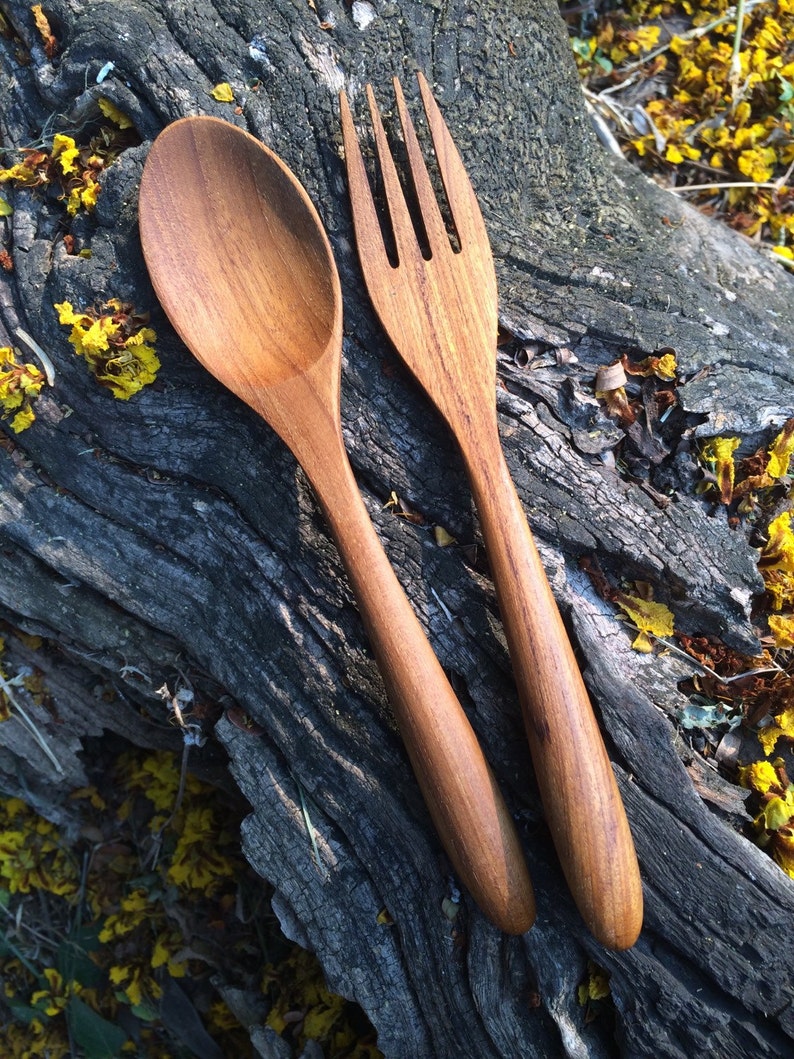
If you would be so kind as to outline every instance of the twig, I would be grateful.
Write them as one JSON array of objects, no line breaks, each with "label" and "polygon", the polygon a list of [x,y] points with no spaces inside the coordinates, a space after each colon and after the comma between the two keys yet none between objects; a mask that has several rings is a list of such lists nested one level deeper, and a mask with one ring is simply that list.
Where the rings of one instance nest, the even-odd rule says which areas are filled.
[{"label": "twig", "polygon": [[751,188],[765,188],[781,190],[782,186],[779,181],[771,182],[735,181],[731,182],[719,182],[705,183],[668,188],[667,190],[676,193],[682,193],[690,191],[697,191],[715,189],[740,188],[744,187]]},{"label": "twig", "polygon": [[439,595],[435,588],[431,588],[431,592],[448,621],[450,622],[454,621],[454,616]]},{"label": "twig", "polygon": [[13,691],[12,683],[0,674],[0,690],[4,693],[15,712],[13,716],[28,729],[47,757],[59,773],[63,776],[64,770],[35,724],[16,698]]},{"label": "twig", "polygon": [[[685,651],[665,638],[657,636],[652,633],[647,633],[653,640],[686,660],[692,665],[725,685],[754,675],[771,672],[786,672],[777,662],[767,666],[749,670],[732,676],[723,676],[693,657]],[[633,623],[628,622],[628,624],[640,631]]]},{"label": "twig", "polygon": [[[3,940],[4,944],[12,954],[26,969],[34,978],[39,979],[39,971],[24,955],[20,950],[11,940],[7,932]],[[25,928],[28,933],[38,941],[50,947],[52,943],[51,939],[26,924]],[[19,925],[16,920],[16,916],[4,905],[0,903],[0,910],[10,919],[14,920],[16,929],[19,930]]]},{"label": "twig", "polygon": [[610,152],[619,157],[623,158],[623,152],[618,141],[607,125],[585,94],[585,105],[589,115],[595,127],[597,136],[602,143]]},{"label": "twig", "polygon": [[25,344],[38,358],[43,366],[48,385],[53,386],[55,382],[55,369],[53,364],[49,357],[38,343],[25,331],[21,327],[15,330],[16,337]]},{"label": "twig", "polygon": [[327,879],[328,872],[321,860],[316,839],[316,833],[310,817],[303,789],[299,781],[293,775],[298,791],[301,810],[305,826],[311,842],[315,864]]},{"label": "twig", "polygon": [[[43,932],[32,926],[22,917],[22,905],[18,906],[16,914],[7,907],[0,903],[0,909],[14,924],[14,933],[20,937],[23,931],[37,942],[49,950],[56,948],[59,942]],[[17,947],[10,941],[9,934],[5,932],[3,941],[17,958],[21,960],[27,969],[38,977],[38,972],[34,970],[32,966],[25,958]]]},{"label": "twig", "polygon": [[736,9],[736,26],[729,69],[729,83],[731,87],[731,111],[735,111],[743,93],[739,93],[739,83],[741,76],[741,62],[740,57],[742,38],[744,29],[745,7],[745,0],[737,0]]},{"label": "twig", "polygon": [[794,159],[791,163],[786,171],[779,180],[775,182],[775,186],[778,190],[782,190],[786,185],[794,170]]}]

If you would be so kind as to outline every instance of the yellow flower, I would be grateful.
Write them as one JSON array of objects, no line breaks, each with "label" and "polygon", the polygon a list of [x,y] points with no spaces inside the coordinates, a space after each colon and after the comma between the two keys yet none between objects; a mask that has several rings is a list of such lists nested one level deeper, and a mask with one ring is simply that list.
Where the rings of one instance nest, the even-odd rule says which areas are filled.
[{"label": "yellow flower", "polygon": [[645,26],[637,29],[634,33],[634,40],[638,46],[639,50],[645,51],[649,51],[658,45],[660,33],[660,27],[656,26]]},{"label": "yellow flower", "polygon": [[5,880],[5,887],[12,893],[29,893],[36,890],[43,890],[62,896],[71,896],[78,892],[78,875],[76,867],[61,844],[59,836],[53,825],[24,806],[16,823],[16,829],[0,832],[0,879]]},{"label": "yellow flower", "polygon": [[666,148],[665,155],[666,160],[674,164],[679,164],[687,159],[698,160],[702,157],[702,151],[685,143],[680,144],[668,144]]},{"label": "yellow flower", "polygon": [[40,1009],[48,1016],[52,1017],[61,1013],[66,1007],[70,997],[80,993],[82,988],[79,982],[75,981],[64,982],[62,975],[54,968],[44,968],[43,975],[47,982],[48,988],[39,990],[33,993],[30,1000],[31,1006]]},{"label": "yellow flower", "polygon": [[774,173],[777,157],[775,150],[770,147],[758,147],[742,151],[737,158],[737,166],[741,173],[756,182],[768,182]]},{"label": "yellow flower", "polygon": [[118,324],[114,323],[110,317],[102,316],[93,321],[87,329],[75,328],[70,337],[70,341],[81,354],[90,359],[110,349],[110,338],[118,332],[119,328]]},{"label": "yellow flower", "polygon": [[38,1018],[33,1018],[29,1023],[11,1022],[4,1028],[3,1039],[5,1054],[16,1059],[35,1059],[40,1056],[44,1059],[70,1059],[74,1054],[64,1028],[62,1022],[46,1020],[46,1024]]},{"label": "yellow flower", "polygon": [[21,364],[17,361],[14,351],[9,347],[1,347],[0,352],[0,406],[5,418],[12,412],[16,413],[11,422],[12,429],[18,433],[28,427],[35,419],[31,403],[39,394],[45,382],[44,374],[34,364]]},{"label": "yellow flower", "polygon": [[53,139],[53,143],[51,153],[51,157],[57,160],[61,170],[64,175],[68,175],[72,173],[77,173],[78,169],[75,161],[79,154],[79,151],[73,138],[62,134],[56,134]]},{"label": "yellow flower", "polygon": [[655,139],[653,135],[650,134],[645,136],[630,140],[631,145],[640,157],[644,157],[649,148],[655,148]]},{"label": "yellow flower", "polygon": [[794,615],[789,614],[784,616],[780,615],[770,615],[768,622],[771,631],[774,637],[775,647],[787,649],[794,647]]},{"label": "yellow flower", "polygon": [[638,634],[632,644],[633,649],[643,653],[650,653],[653,648],[651,637],[668,637],[674,634],[674,615],[665,605],[630,595],[620,593],[616,599],[617,604],[638,628]]},{"label": "yellow flower", "polygon": [[55,304],[54,307],[58,313],[59,323],[63,325],[70,325],[76,323],[82,316],[78,317],[75,313],[72,304],[65,300],[64,302]]},{"label": "yellow flower", "polygon": [[767,532],[767,541],[762,550],[760,564],[764,569],[776,569],[794,572],[794,535],[791,524],[793,511],[787,510],[782,513],[770,523]]},{"label": "yellow flower", "polygon": [[10,425],[12,430],[16,433],[20,433],[29,427],[35,421],[35,415],[30,407],[19,411],[11,420]]},{"label": "yellow flower", "polygon": [[735,477],[735,468],[733,454],[740,444],[740,439],[736,437],[716,437],[709,440],[703,447],[701,454],[703,460],[713,467],[720,493],[721,499],[724,504],[729,504],[732,500]]},{"label": "yellow flower", "polygon": [[0,183],[4,183],[9,181],[13,181],[24,186],[37,182],[37,176],[34,170],[22,163],[18,163],[8,168],[0,169]]},{"label": "yellow flower", "polygon": [[779,831],[774,840],[773,845],[773,858],[779,865],[790,877],[794,878],[794,831],[788,829],[783,832]]},{"label": "yellow flower", "polygon": [[758,48],[772,51],[779,50],[786,41],[786,33],[775,19],[765,16],[762,26],[755,31],[754,38],[754,43]]},{"label": "yellow flower", "polygon": [[790,418],[785,424],[782,430],[775,438],[771,447],[768,451],[768,460],[766,472],[772,479],[779,479],[788,475],[790,459],[794,451],[794,418]]},{"label": "yellow flower", "polygon": [[155,332],[144,323],[147,318],[135,313],[133,307],[111,298],[99,311],[92,310],[77,314],[70,302],[55,303],[60,324],[71,327],[69,339],[76,353],[84,357],[99,382],[109,388],[115,397],[126,400],[145,386],[155,381],[160,362],[151,343],[157,338]]},{"label": "yellow flower", "polygon": [[770,609],[779,612],[785,609],[794,609],[794,572],[790,572],[772,569],[766,569],[762,568],[761,572],[764,580],[766,591],[770,598]]},{"label": "yellow flower", "polygon": [[151,957],[150,963],[153,970],[165,965],[171,977],[184,977],[187,972],[187,960],[177,960],[174,954],[184,947],[183,939],[175,932],[171,931],[158,935]]},{"label": "yellow flower", "polygon": [[579,985],[577,994],[580,1005],[584,1006],[591,1000],[598,1000],[603,999],[610,995],[611,990],[609,980],[609,974],[594,962],[589,960],[586,979]]},{"label": "yellow flower", "polygon": [[218,851],[218,827],[211,807],[190,806],[185,813],[182,829],[168,871],[168,880],[178,885],[211,893],[216,889],[222,877],[234,875],[235,865]]},{"label": "yellow flower", "polygon": [[80,203],[86,210],[90,211],[95,207],[98,196],[101,190],[101,186],[91,177],[87,175],[86,180],[86,186],[80,190]]},{"label": "yellow flower", "polygon": [[775,796],[766,801],[761,812],[755,821],[755,825],[759,830],[762,828],[768,831],[776,831],[788,824],[794,815],[794,795],[788,791],[785,797]]},{"label": "yellow flower", "polygon": [[162,994],[162,990],[158,983],[139,966],[125,965],[113,965],[109,971],[109,977],[112,984],[120,986],[124,998],[134,1007],[142,1005],[144,998],[158,1000]]},{"label": "yellow flower", "polygon": [[[757,734],[765,754],[770,755],[775,749],[778,739],[785,737],[794,742],[794,707],[790,706],[773,717],[774,723],[759,730]],[[770,618],[770,624],[774,619]]]},{"label": "yellow flower", "polygon": [[[753,823],[757,836],[757,842],[767,850],[784,871],[794,878],[794,785],[784,786],[784,772],[779,773],[777,767],[783,766],[783,759],[778,759],[774,764],[767,761],[755,762],[739,769],[740,783],[761,795],[761,808]],[[794,706],[788,710],[794,721]]]},{"label": "yellow flower", "polygon": [[234,99],[233,91],[229,83],[219,83],[209,93],[216,101],[231,103]]},{"label": "yellow flower", "polygon": [[153,914],[149,897],[144,889],[137,888],[128,895],[124,897],[120,903],[120,911],[107,917],[99,934],[99,940],[104,943],[130,933],[143,922]]},{"label": "yellow flower", "polygon": [[771,786],[779,786],[779,778],[772,764],[768,761],[758,761],[739,768],[739,775],[740,785],[760,793],[767,793]]},{"label": "yellow flower", "polygon": [[675,354],[671,353],[667,353],[662,355],[655,369],[654,373],[659,378],[666,381],[674,381],[677,369],[677,362]]},{"label": "yellow flower", "polygon": [[668,46],[670,51],[677,56],[683,56],[691,46],[691,42],[678,36],[674,35],[671,39]]},{"label": "yellow flower", "polygon": [[98,101],[98,105],[103,114],[121,129],[132,128],[134,122],[110,100],[105,97],[99,97]]}]

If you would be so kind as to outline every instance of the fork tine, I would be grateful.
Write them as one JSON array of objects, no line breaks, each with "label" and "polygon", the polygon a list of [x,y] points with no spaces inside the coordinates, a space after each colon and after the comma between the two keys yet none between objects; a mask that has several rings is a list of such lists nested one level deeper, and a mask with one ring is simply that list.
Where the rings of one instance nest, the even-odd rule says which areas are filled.
[{"label": "fork tine", "polygon": [[423,222],[431,253],[439,253],[445,249],[449,250],[450,240],[427,169],[412,120],[406,106],[404,94],[399,80],[395,76],[393,83],[398,112],[400,118],[414,190],[420,207]]},{"label": "fork tine", "polygon": [[343,90],[340,94],[340,107],[345,159],[356,239],[363,253],[365,248],[369,268],[392,269],[381,234],[380,223],[378,216],[346,93]]},{"label": "fork tine", "polygon": [[462,252],[469,246],[489,247],[488,236],[477,199],[461,158],[428,83],[421,71],[417,71],[417,79],[446,196]]},{"label": "fork tine", "polygon": [[366,91],[371,117],[377,155],[384,187],[384,191],[390,217],[392,229],[397,251],[398,263],[406,263],[420,255],[420,250],[414,227],[396,169],[372,87],[368,83]]}]

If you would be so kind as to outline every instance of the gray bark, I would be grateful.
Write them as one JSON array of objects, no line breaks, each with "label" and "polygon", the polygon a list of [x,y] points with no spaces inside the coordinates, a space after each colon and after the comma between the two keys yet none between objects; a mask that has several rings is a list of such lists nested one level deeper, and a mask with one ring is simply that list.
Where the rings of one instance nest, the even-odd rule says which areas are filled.
[{"label": "gray bark", "polygon": [[[55,0],[46,8],[62,46],[54,62],[45,57],[26,3],[3,4],[32,61],[20,65],[13,41],[0,38],[2,144],[16,148],[91,114],[102,94],[132,117],[142,140],[106,171],[96,211],[70,226],[93,257],[65,253],[62,207],[31,191],[16,190],[6,234],[15,266],[0,285],[0,345],[15,345],[22,326],[50,353],[57,382],[37,403],[35,425],[0,445],[0,615],[10,626],[46,638],[34,660],[11,632],[4,662],[44,668],[56,711],[36,716],[62,771],[58,772],[17,722],[0,725],[2,783],[67,821],[64,796],[84,778],[84,741],[109,729],[143,745],[174,745],[179,733],[150,720],[163,707],[154,690],[183,671],[220,716],[201,766],[220,783],[234,781],[252,806],[241,837],[250,862],[273,886],[283,929],[317,952],[332,988],[358,1001],[376,1025],[384,1054],[396,1057],[778,1057],[791,1050],[794,884],[740,832],[749,820],[738,791],[705,768],[674,726],[688,664],[669,656],[641,656],[577,563],[594,555],[608,576],[649,580],[683,631],[712,634],[751,654],[757,643],[749,606],[761,587],[751,545],[694,494],[696,437],[739,432],[752,451],[794,410],[794,282],[778,265],[603,151],[587,123],[561,21],[552,3],[377,2],[364,29],[360,5],[282,0],[261,3]],[[346,303],[342,422],[351,459],[383,543],[470,715],[521,829],[539,900],[538,924],[523,938],[501,937],[465,896],[453,925],[441,907],[455,885],[409,769],[338,558],[304,477],[270,430],[212,380],[180,345],[156,304],[142,261],[136,226],[137,185],[150,141],[166,123],[189,113],[215,113],[255,133],[295,170],[319,209],[334,245]],[[567,894],[539,808],[491,583],[469,548],[437,548],[430,529],[441,524],[465,546],[478,539],[468,488],[454,445],[390,349],[369,307],[355,258],[340,151],[336,94],[346,86],[361,114],[361,85],[370,80],[386,106],[394,73],[408,84],[416,67],[428,74],[479,195],[497,259],[503,325],[516,339],[498,355],[504,445],[601,720],[637,843],[646,893],[646,929],[632,951],[607,954],[589,938]],[[680,371],[678,434],[647,470],[610,471],[598,457],[621,433],[592,400],[594,371],[627,350],[638,359],[666,345],[676,348]],[[109,296],[151,309],[163,366],[157,383],[124,403],[99,388],[70,348],[52,306],[65,299],[86,307]],[[610,971],[614,1018],[586,1023],[575,993],[589,957]],[[383,508],[392,490],[425,519],[418,526]],[[299,804],[304,792],[323,864],[315,865]],[[232,83],[240,111],[208,95],[220,80]],[[253,735],[231,723],[242,710],[262,729]],[[518,342],[537,354],[524,368],[510,354]],[[110,60],[116,67],[99,87],[96,74]],[[385,906],[394,925],[376,922]]]}]

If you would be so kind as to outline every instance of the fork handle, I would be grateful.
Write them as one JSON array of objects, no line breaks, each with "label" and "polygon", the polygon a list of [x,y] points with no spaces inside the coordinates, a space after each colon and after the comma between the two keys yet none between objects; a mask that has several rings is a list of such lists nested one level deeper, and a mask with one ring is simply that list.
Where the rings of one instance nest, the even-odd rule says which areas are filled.
[{"label": "fork handle", "polygon": [[590,931],[606,948],[623,949],[633,945],[641,930],[643,901],[640,877],[629,825],[606,750],[576,660],[505,460],[495,419],[490,429],[478,430],[476,440],[461,438],[511,657],[531,753],[547,819],[570,890]]},{"label": "fork handle", "polygon": [[535,919],[534,893],[514,824],[472,728],[388,560],[365,507],[343,448],[332,460],[324,460],[309,473],[335,537],[417,779],[440,838],[459,877],[488,918],[507,934],[523,934]]}]

